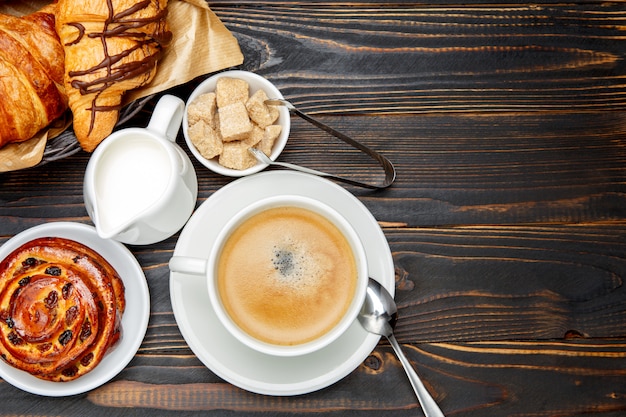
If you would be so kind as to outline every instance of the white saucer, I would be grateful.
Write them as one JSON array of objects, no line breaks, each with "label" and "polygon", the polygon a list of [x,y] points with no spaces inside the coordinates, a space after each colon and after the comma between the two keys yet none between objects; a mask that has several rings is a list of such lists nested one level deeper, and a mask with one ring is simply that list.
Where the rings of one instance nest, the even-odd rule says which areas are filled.
[{"label": "white saucer", "polygon": [[72,381],[64,382],[55,382],[43,380],[15,368],[0,360],[0,377],[14,386],[30,393],[48,396],[67,396],[87,392],[109,381],[125,368],[140,347],[147,329],[150,311],[150,298],[145,276],[138,262],[129,250],[119,242],[101,239],[93,226],[69,222],[52,222],[33,227],[16,235],[0,247],[0,259],[3,259],[22,244],[39,237],[60,237],[74,240],[87,246],[99,253],[114,267],[124,282],[125,288],[126,307],[122,319],[122,335],[118,343],[104,357],[99,365],[90,372]]},{"label": "white saucer", "polygon": [[[209,302],[206,285],[204,278],[180,273],[170,273],[170,294],[175,317],[183,336],[194,353],[215,374],[234,385],[252,392],[269,395],[298,395],[318,390],[333,384],[353,371],[364,361],[378,343],[380,337],[366,332],[357,321],[337,340],[321,351],[297,357],[275,357],[254,351],[237,341],[218,321]],[[319,177],[291,171],[269,171],[238,179],[216,192],[197,209],[181,233],[174,252],[175,255],[207,258],[214,240],[220,229],[232,215],[247,205],[259,199],[280,194],[295,194],[317,199],[329,205],[345,216],[355,229],[363,242],[368,259],[369,276],[378,280],[393,294],[395,290],[394,267],[389,245],[375,218],[359,200],[340,186]]]}]

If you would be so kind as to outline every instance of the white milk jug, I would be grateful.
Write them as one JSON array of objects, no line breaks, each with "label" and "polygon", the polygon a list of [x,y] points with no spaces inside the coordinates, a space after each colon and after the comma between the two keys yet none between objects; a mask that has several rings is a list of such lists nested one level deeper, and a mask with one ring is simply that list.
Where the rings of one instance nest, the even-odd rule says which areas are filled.
[{"label": "white milk jug", "polygon": [[197,197],[197,177],[192,164],[187,155],[175,142],[182,120],[185,102],[176,97],[166,94],[158,101],[147,128],[128,128],[115,132],[101,142],[92,155],[86,169],[83,188],[85,205],[100,237],[113,239],[124,243],[141,245],[155,243],[170,237],[182,228],[189,218],[195,206]]}]

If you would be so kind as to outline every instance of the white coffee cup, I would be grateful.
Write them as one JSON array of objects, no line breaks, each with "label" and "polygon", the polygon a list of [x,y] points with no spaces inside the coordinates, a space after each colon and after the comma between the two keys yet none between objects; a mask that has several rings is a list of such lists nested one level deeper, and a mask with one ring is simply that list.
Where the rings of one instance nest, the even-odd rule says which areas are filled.
[{"label": "white coffee cup", "polygon": [[[243,344],[261,353],[277,356],[294,356],[307,354],[322,349],[342,335],[356,319],[365,299],[368,280],[367,261],[363,246],[357,233],[346,219],[329,206],[311,198],[293,195],[280,195],[261,200],[236,213],[219,232],[207,259],[178,256],[172,256],[169,265],[172,272],[202,276],[206,279],[209,299],[217,316],[227,330]],[[240,240],[240,236],[247,236],[246,222],[252,218],[262,225],[265,220],[262,215],[277,207],[293,207],[315,213],[323,218],[333,226],[343,238],[342,242],[346,243],[338,253],[349,253],[354,260],[354,284],[352,292],[344,292],[344,296],[338,296],[332,291],[319,292],[330,295],[331,299],[325,301],[337,305],[336,321],[333,326],[317,334],[313,339],[284,345],[283,340],[273,341],[263,340],[249,331],[243,329],[241,323],[237,324],[229,312],[220,294],[218,279],[221,258],[224,247],[229,247],[229,239],[235,234],[238,243],[231,246],[246,248],[245,238]],[[323,255],[319,255],[316,248],[312,250],[305,240],[301,247],[297,237],[289,241],[290,248],[300,248],[288,253],[289,262],[299,258],[295,254],[307,253],[307,261],[301,264],[297,261],[290,265],[299,268],[310,260],[329,260]],[[256,294],[264,293],[264,282],[261,274],[246,277],[253,284],[250,288]],[[277,312],[283,307],[275,296],[269,302],[263,301],[265,310]],[[262,246],[279,248],[283,244],[281,239],[275,239],[270,232]],[[274,265],[276,270],[275,275],[282,279],[293,280],[289,271],[285,276],[282,267]],[[333,286],[340,287],[340,283],[346,282],[341,276],[333,276]],[[308,314],[315,309],[302,308],[302,314]],[[315,307],[322,308],[324,302],[310,304]],[[252,300],[249,296],[230,298],[239,300],[243,299]],[[272,256],[283,252],[277,249]],[[292,233],[285,234],[291,239]],[[238,265],[238,261],[229,265]],[[320,288],[332,288],[328,285]],[[260,227],[259,234],[264,230]],[[268,220],[268,224],[275,225]]]},{"label": "white coffee cup", "polygon": [[100,237],[113,239],[124,243],[141,245],[155,243],[168,238],[182,228],[189,218],[195,206],[198,190],[196,173],[188,156],[175,142],[183,117],[184,103],[180,98],[165,94],[158,102],[146,128],[127,128],[115,132],[101,142],[92,155],[86,169],[83,188],[85,205]]}]

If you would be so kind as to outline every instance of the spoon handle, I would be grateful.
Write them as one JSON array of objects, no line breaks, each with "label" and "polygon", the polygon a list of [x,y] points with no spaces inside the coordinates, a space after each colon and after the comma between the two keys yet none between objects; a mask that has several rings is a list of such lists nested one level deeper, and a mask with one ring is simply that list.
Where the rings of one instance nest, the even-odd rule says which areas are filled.
[{"label": "spoon handle", "polygon": [[331,178],[336,180],[342,182],[353,185],[358,186],[369,188],[378,188],[380,187],[351,180],[347,178],[334,175],[320,171],[293,164],[283,162],[273,161],[272,164],[275,165],[280,166],[298,171],[307,173],[327,178]]},{"label": "spoon handle", "polygon": [[387,338],[397,355],[404,368],[421,406],[426,417],[445,417],[443,413],[438,406],[426,388],[402,351],[395,337],[392,332]]}]

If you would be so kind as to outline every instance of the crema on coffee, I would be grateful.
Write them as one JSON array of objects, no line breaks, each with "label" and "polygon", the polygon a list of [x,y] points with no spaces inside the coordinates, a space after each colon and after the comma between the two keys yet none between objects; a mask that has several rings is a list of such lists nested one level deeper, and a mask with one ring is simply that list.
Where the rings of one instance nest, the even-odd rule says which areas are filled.
[{"label": "crema on coffee", "polygon": [[217,269],[217,283],[219,295],[226,311],[236,325],[253,337],[268,343],[280,345],[296,345],[312,341],[328,332],[339,323],[349,307],[354,296],[357,284],[357,270],[355,256],[346,238],[334,224],[319,214],[304,208],[290,206],[270,208],[254,215],[239,225],[225,242],[218,258]]}]

